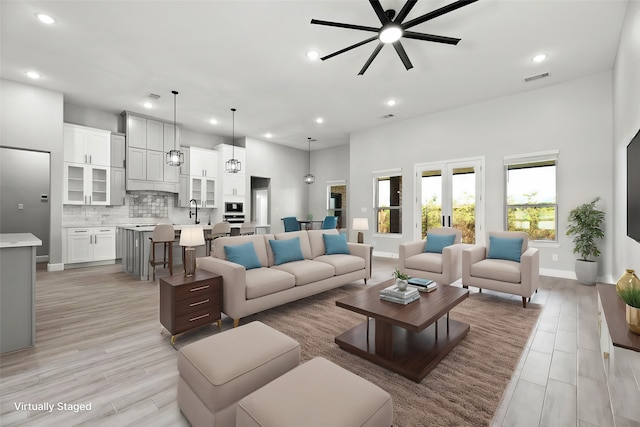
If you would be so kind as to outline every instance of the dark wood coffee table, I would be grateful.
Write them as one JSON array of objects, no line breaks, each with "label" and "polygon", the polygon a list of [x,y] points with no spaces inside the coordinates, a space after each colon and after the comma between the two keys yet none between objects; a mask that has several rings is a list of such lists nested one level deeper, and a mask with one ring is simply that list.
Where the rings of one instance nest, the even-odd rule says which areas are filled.
[{"label": "dark wood coffee table", "polygon": [[367,316],[367,321],[337,336],[335,340],[339,347],[413,380],[419,383],[471,329],[468,324],[449,319],[449,311],[469,296],[468,290],[446,285],[438,285],[437,290],[427,293],[421,293],[420,299],[406,305],[380,300],[380,290],[393,284],[393,279],[362,291],[354,295],[336,301],[336,305]]}]

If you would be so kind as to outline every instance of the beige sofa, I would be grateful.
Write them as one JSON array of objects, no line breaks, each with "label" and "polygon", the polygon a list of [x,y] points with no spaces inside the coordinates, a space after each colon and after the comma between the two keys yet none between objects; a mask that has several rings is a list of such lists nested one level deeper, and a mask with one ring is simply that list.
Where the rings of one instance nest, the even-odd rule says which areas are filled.
[{"label": "beige sofa", "polygon": [[[326,255],[323,234],[338,234],[338,229],[328,230],[308,230],[275,234],[222,237],[215,239],[211,256],[197,259],[197,267],[223,276],[223,296],[222,311],[228,316],[234,319],[234,326],[238,325],[240,318],[289,302],[309,296],[362,279],[366,282],[370,274],[370,245],[347,243],[350,254],[338,254]],[[269,240],[288,240],[296,237],[300,238],[300,248],[305,259],[275,265],[274,256]],[[224,247],[242,244],[252,242],[261,267],[247,270],[244,266],[228,261]]]}]

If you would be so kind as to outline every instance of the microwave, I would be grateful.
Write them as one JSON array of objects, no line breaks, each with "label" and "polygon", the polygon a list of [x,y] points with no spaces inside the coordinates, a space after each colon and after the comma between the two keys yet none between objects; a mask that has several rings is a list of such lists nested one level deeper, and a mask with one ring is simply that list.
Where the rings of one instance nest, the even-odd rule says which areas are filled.
[{"label": "microwave", "polygon": [[225,202],[225,212],[228,213],[243,213],[243,203],[241,202]]}]

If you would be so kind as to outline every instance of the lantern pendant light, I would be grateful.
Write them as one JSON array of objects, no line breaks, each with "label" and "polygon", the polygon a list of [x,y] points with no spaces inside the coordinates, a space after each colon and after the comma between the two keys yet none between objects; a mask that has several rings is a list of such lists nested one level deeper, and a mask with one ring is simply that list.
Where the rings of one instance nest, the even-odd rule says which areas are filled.
[{"label": "lantern pendant light", "polygon": [[308,137],[309,155],[309,173],[304,176],[303,179],[304,183],[309,184],[313,184],[315,181],[315,176],[311,173],[310,168],[311,170],[311,156],[310,149],[311,137]]},{"label": "lantern pendant light", "polygon": [[181,166],[184,162],[184,153],[177,149],[177,132],[176,109],[176,99],[178,92],[174,90],[172,92],[174,96],[174,149],[166,153],[166,162],[169,166],[173,166],[177,167]]},{"label": "lantern pendant light", "polygon": [[241,162],[235,158],[235,113],[236,109],[231,107],[233,124],[232,133],[232,158],[225,162],[225,169],[227,173],[237,173],[241,171]]}]

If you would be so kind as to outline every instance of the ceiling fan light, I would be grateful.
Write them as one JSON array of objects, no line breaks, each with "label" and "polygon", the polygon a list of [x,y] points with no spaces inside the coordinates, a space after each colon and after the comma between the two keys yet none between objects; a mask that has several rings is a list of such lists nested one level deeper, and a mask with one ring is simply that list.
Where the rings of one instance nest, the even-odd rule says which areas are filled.
[{"label": "ceiling fan light", "polygon": [[403,34],[403,30],[399,25],[395,24],[388,24],[383,26],[379,33],[379,38],[381,42],[386,43],[392,43],[397,41],[401,38]]}]

